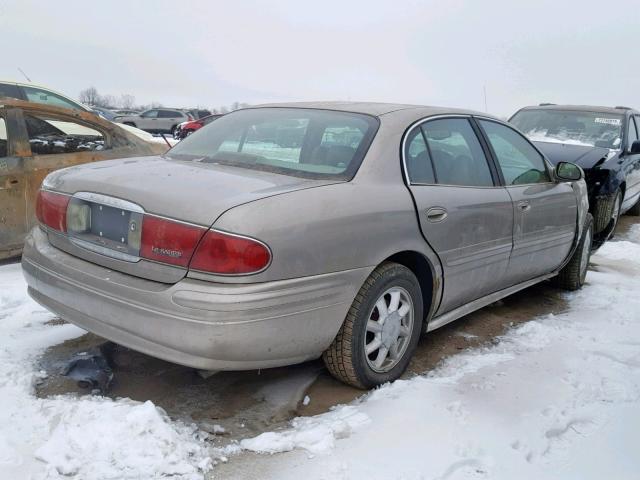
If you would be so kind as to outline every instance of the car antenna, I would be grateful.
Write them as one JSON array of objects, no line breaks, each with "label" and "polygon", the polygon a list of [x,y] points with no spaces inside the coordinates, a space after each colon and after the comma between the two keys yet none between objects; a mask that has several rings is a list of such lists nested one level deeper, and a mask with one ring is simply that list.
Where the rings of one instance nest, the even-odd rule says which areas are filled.
[{"label": "car antenna", "polygon": [[171,144],[169,143],[164,134],[165,133],[160,133],[161,136],[170,149],[172,148]]},{"label": "car antenna", "polygon": [[26,79],[27,81],[31,83],[31,80],[26,74],[20,67],[17,67],[17,68],[20,72]]}]

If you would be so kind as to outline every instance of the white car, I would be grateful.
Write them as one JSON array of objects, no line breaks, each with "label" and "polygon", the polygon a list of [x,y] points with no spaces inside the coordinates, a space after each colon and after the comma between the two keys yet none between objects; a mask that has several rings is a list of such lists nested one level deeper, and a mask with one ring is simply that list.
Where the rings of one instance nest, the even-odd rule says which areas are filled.
[{"label": "white car", "polygon": [[85,111],[92,112],[92,109],[60,93],[56,92],[44,87],[32,84],[26,84],[17,82],[0,80],[0,97],[7,97],[25,101],[66,108]]},{"label": "white car", "polygon": [[143,112],[137,115],[132,115],[116,117],[113,121],[128,125],[150,132],[173,133],[178,124],[194,119],[187,113],[178,109],[155,108]]}]

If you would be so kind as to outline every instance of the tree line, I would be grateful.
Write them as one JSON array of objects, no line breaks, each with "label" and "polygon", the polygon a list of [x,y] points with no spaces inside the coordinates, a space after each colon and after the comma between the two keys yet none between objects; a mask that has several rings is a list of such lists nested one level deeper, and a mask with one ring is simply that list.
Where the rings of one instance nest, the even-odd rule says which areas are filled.
[{"label": "tree line", "polygon": [[[118,96],[108,94],[103,95],[93,86],[81,90],[78,98],[80,102],[86,105],[94,107],[99,107],[109,109],[123,109],[143,111],[152,108],[161,108],[164,106],[161,102],[154,101],[148,104],[137,104],[134,96],[130,94],[122,94]],[[235,102],[228,106],[220,106],[208,109],[214,114],[221,113],[226,113],[250,106],[246,103]]]}]

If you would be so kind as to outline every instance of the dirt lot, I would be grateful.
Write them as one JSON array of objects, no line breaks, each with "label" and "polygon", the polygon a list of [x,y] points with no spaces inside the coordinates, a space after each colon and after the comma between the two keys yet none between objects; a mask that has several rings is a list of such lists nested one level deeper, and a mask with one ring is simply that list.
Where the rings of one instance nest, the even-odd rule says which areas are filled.
[{"label": "dirt lot", "polygon": [[[196,422],[202,429],[213,433],[214,425],[221,425],[226,431],[223,438],[230,440],[254,435],[266,430],[272,430],[293,417],[318,414],[337,404],[350,402],[364,392],[344,385],[330,377],[320,360],[294,366],[258,371],[236,372],[220,372],[205,379],[192,369],[165,362],[115,345],[112,357],[115,376],[114,381],[107,395],[114,398],[127,397],[141,401],[150,400],[167,411],[172,418]],[[465,349],[489,343],[511,326],[525,322],[537,316],[562,312],[567,308],[562,292],[545,283],[528,289],[485,308],[423,337],[405,377],[429,371],[445,358]],[[102,344],[104,340],[92,334],[87,334],[79,338],[48,349],[41,359],[41,368],[49,374],[37,387],[37,393],[40,397],[66,393],[88,393],[60,373],[72,354]],[[630,217],[623,217],[618,228],[618,235],[622,236],[633,222]],[[306,395],[310,400],[306,406],[302,403]]]}]

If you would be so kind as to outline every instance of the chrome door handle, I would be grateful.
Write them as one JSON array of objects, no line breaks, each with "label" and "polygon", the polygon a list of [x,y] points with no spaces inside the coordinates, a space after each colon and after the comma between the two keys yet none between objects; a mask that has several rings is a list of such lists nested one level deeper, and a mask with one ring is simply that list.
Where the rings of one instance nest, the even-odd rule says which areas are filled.
[{"label": "chrome door handle", "polygon": [[531,209],[531,206],[529,202],[527,201],[519,201],[517,205],[520,210],[523,211],[527,211]]},{"label": "chrome door handle", "polygon": [[432,207],[427,210],[426,215],[429,222],[435,223],[443,221],[447,217],[448,213],[445,208],[439,207]]}]

